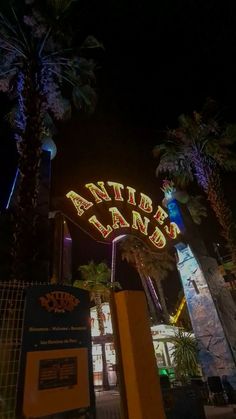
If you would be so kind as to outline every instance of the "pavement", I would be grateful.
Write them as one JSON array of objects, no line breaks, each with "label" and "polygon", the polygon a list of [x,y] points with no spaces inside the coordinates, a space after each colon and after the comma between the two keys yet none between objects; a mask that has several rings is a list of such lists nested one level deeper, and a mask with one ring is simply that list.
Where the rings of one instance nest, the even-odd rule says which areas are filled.
[{"label": "pavement", "polygon": [[120,396],[118,391],[116,390],[111,390],[107,391],[96,391],[96,419],[121,419],[120,414]]},{"label": "pavement", "polygon": [[218,406],[206,406],[204,407],[206,416],[207,419],[236,419],[236,405],[231,405],[229,406],[220,407]]},{"label": "pavement", "polygon": [[[120,398],[118,390],[110,390],[108,391],[96,391],[96,405],[97,419],[121,419],[120,412]],[[236,419],[236,405],[231,405],[227,406],[204,406],[206,417],[206,419]]]}]

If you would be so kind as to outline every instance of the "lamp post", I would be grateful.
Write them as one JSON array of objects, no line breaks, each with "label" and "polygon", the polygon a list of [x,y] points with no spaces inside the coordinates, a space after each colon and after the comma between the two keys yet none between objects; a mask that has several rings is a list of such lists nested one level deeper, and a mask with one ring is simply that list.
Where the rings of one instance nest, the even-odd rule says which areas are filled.
[{"label": "lamp post", "polygon": [[[110,299],[110,305],[112,324],[114,341],[116,352],[116,363],[118,367],[116,371],[119,385],[120,397],[121,419],[129,419],[126,393],[124,376],[123,371],[123,367],[122,356],[120,348],[120,340],[118,328],[117,316],[116,307],[114,299],[114,290],[111,286]],[[126,235],[120,235],[113,239],[112,244],[112,248],[111,271],[111,284],[114,284],[115,280],[116,260],[116,244],[120,241],[126,237]]]}]

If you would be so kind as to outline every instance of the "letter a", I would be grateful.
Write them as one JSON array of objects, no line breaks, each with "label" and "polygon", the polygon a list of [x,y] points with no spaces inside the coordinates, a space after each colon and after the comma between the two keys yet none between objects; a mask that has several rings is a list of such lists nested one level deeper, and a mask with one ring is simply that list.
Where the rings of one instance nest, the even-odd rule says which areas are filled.
[{"label": "letter a", "polygon": [[[93,203],[89,201],[88,201],[84,198],[73,191],[71,191],[66,194],[66,197],[71,199],[76,209],[79,216],[81,216],[84,212],[85,209],[86,210],[93,206]],[[82,208],[84,208],[84,210],[83,210]]]},{"label": "letter a", "polygon": [[112,224],[113,229],[124,228],[128,228],[130,225],[128,223],[117,208],[116,207],[113,207],[109,208],[110,213],[111,211],[112,216],[113,226]]},{"label": "letter a", "polygon": [[146,235],[148,234],[147,229],[148,231],[148,225],[150,221],[147,217],[144,216],[144,222],[141,217],[141,216],[138,212],[133,210],[132,212],[133,214],[133,221],[132,228],[136,229],[137,230],[139,229],[142,234]]}]

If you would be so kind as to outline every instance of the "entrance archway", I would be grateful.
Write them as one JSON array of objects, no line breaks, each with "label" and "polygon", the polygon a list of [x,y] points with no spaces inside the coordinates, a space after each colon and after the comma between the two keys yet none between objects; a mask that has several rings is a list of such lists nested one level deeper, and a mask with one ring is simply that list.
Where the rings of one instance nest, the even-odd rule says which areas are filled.
[{"label": "entrance archway", "polygon": [[[236,351],[236,329],[235,322],[236,310],[231,295],[224,287],[224,281],[218,269],[216,261],[208,255],[203,246],[196,245],[198,239],[194,232],[193,223],[188,213],[182,209],[172,194],[171,188],[165,191],[165,200],[166,208],[159,204],[153,204],[153,200],[147,195],[142,192],[137,192],[135,188],[112,181],[99,181],[95,183],[87,183],[84,187],[82,194],[72,191],[68,192],[67,196],[72,202],[81,222],[84,226],[95,239],[113,242],[113,251],[121,235],[132,234],[140,238],[150,247],[161,253],[169,247],[175,247],[178,257],[177,268],[179,272],[183,287],[193,330],[199,345],[199,359],[205,376],[214,375],[226,375],[236,390],[236,371],[235,367]],[[225,303],[230,310],[222,310],[222,294],[225,298]]]}]

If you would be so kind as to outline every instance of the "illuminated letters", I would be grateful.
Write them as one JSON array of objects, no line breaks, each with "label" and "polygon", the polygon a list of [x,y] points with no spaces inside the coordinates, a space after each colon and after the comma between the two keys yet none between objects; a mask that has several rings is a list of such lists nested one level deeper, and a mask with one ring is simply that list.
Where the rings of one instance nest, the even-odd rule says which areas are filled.
[{"label": "illuminated letters", "polygon": [[128,198],[127,203],[131,204],[132,205],[136,206],[135,196],[136,190],[133,188],[129,186],[126,186],[126,187],[128,191]]},{"label": "illuminated letters", "polygon": [[169,228],[166,224],[164,227],[165,232],[166,231],[170,238],[175,239],[180,232],[180,230],[178,226],[175,222],[171,222]]},{"label": "illuminated letters", "polygon": [[152,200],[146,195],[142,193],[140,193],[141,199],[140,198],[139,208],[143,210],[144,212],[151,213],[153,210],[152,204]]},{"label": "illuminated letters", "polygon": [[157,221],[161,226],[163,224],[165,219],[168,218],[168,214],[163,210],[161,206],[158,206],[157,210],[154,216],[153,216]]},{"label": "illuminated letters", "polygon": [[[85,209],[86,210],[93,206],[93,203],[88,201],[84,198],[73,191],[71,191],[66,194],[66,197],[71,199],[76,209],[79,216],[81,216],[84,212]],[[83,210],[82,208],[84,208],[84,210]]]},{"label": "illuminated letters", "polygon": [[104,186],[104,182],[100,181],[101,182],[97,182],[97,183],[100,188],[100,189],[94,184],[93,183],[89,183],[84,186],[87,188],[88,188],[94,197],[95,199],[95,203],[99,203],[103,201],[101,200],[107,201],[111,201],[111,199],[108,194]]},{"label": "illuminated letters", "polygon": [[107,238],[112,231],[113,231],[110,225],[107,225],[106,227],[102,225],[100,221],[99,222],[96,216],[97,215],[94,215],[88,219],[89,222],[95,226],[105,239],[106,238]]},{"label": "illuminated letters", "polygon": [[[94,209],[92,217],[90,212],[84,217],[85,221],[89,222],[92,228],[98,232],[95,236],[101,235],[103,239],[113,240],[114,236],[117,235],[117,231],[123,229],[123,234],[126,234],[125,228],[128,234],[136,233],[142,236],[143,240],[147,241],[158,249],[162,249],[166,246],[167,240],[175,240],[184,228],[183,221],[177,203],[169,202],[170,209],[166,212],[159,204],[154,210],[151,198],[140,191],[139,198],[139,202],[136,202],[136,191],[133,187],[127,186],[117,182],[111,181],[106,181],[106,188],[104,181],[99,181],[95,183],[88,183],[84,186],[87,188],[86,195],[93,198],[91,202],[73,191],[68,192],[66,196],[71,199],[77,211],[79,216],[83,215],[86,211],[97,204],[104,203],[112,200],[112,204],[97,207],[97,214]],[[110,222],[107,218],[107,212],[110,216]],[[98,220],[103,219],[104,225]],[[149,215],[141,213],[141,210]]]},{"label": "illuminated letters", "polygon": [[153,244],[155,246],[160,249],[164,247],[166,244],[166,239],[164,235],[158,227],[156,227],[152,235],[148,237]]},{"label": "illuminated letters", "polygon": [[116,207],[112,207],[108,209],[111,212],[112,216],[113,226],[112,224],[113,229],[124,228],[128,228],[130,225],[128,223]]},{"label": "illuminated letters", "polygon": [[150,221],[147,217],[144,216],[144,222],[141,217],[141,216],[138,212],[133,210],[132,212],[133,216],[133,221],[132,228],[136,229],[137,230],[139,229],[142,234],[146,235],[148,234],[147,229],[148,231],[148,225]]},{"label": "illuminated letters", "polygon": [[117,201],[124,201],[124,200],[121,193],[121,189],[124,189],[124,186],[122,184],[115,182],[108,181],[107,183],[108,185],[113,187],[114,193],[114,199]]}]

